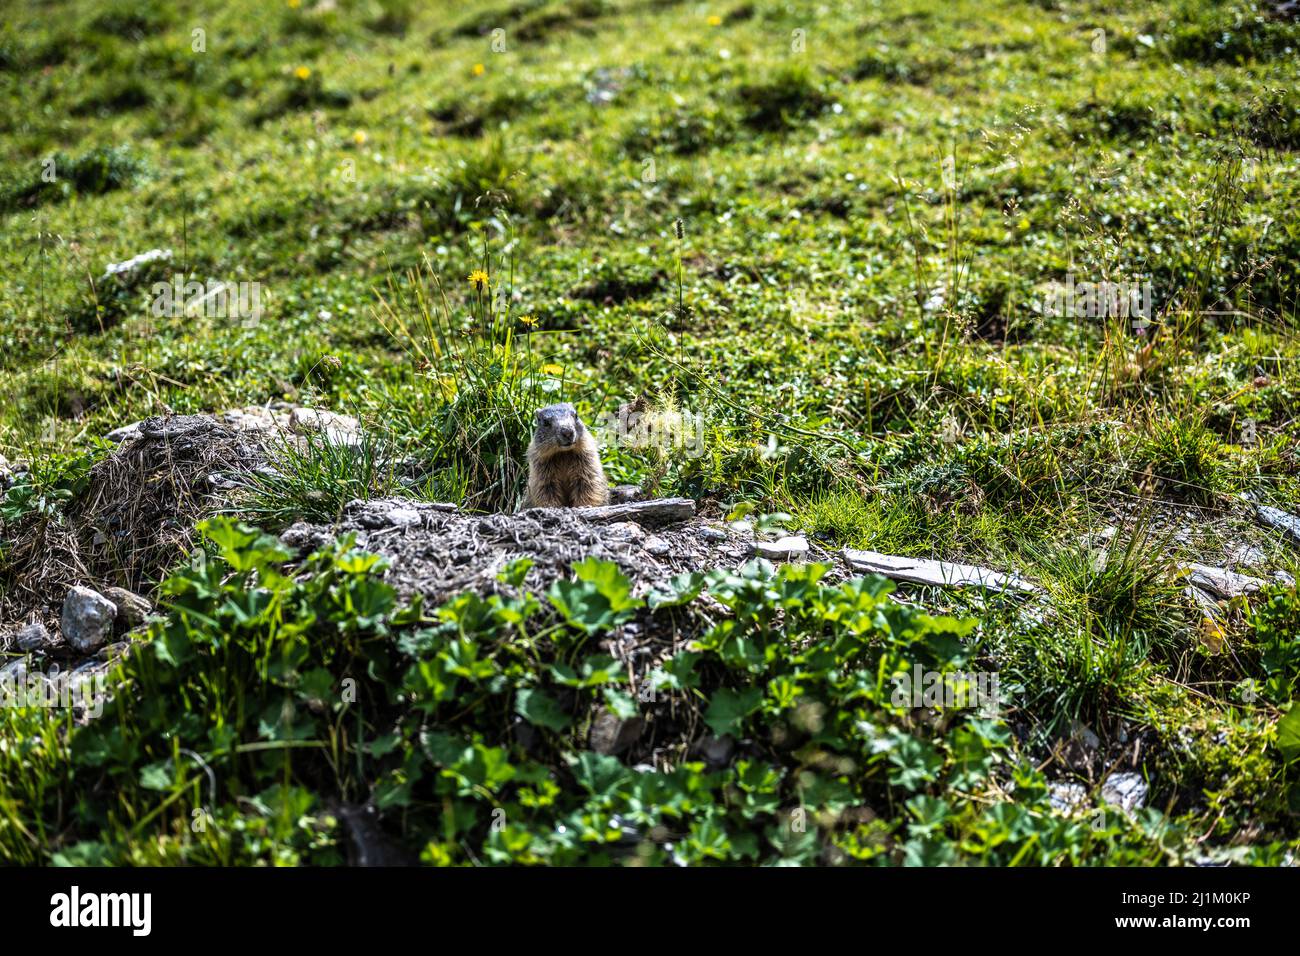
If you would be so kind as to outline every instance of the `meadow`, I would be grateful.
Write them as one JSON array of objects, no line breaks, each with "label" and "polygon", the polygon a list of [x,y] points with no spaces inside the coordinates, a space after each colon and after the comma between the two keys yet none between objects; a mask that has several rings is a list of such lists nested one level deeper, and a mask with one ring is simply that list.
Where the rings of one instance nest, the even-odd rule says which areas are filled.
[{"label": "meadow", "polygon": [[[1293,862],[1300,843],[1300,543],[1258,521],[1257,503],[1300,514],[1298,275],[1300,268],[1300,24],[1288,3],[1050,0],[693,3],[668,0],[73,2],[6,3],[0,50],[0,456],[22,465],[0,505],[0,593],[17,578],[18,533],[59,521],[115,446],[104,435],[139,419],[290,402],[356,416],[368,436],[361,450],[310,446],[202,531],[199,563],[180,553],[147,584],[162,613],[115,677],[122,692],[89,727],[36,707],[0,709],[0,858],[21,863],[343,863],[358,806],[423,863],[1172,865]],[[464,596],[438,609],[403,606],[370,559],[345,540],[290,571],[274,535],[299,518],[330,522],[350,499],[398,494],[490,514],[514,509],[534,408],[561,400],[598,422],[632,403],[661,422],[700,422],[693,452],[608,441],[603,454],[610,482],[694,500],[702,516],[782,528],[819,544],[978,564],[1026,575],[1048,598],[1037,613],[1010,597],[925,588],[893,592],[880,579],[825,580],[817,565],[710,572],[640,601],[613,568],[584,565],[567,586],[531,595],[520,567],[502,573],[510,596]],[[639,706],[598,641],[628,623],[670,619],[695,636],[654,670],[671,747],[647,771],[583,747],[585,721]],[[996,672],[1008,705],[996,715],[898,705],[885,679],[919,660],[944,673]],[[1235,568],[1265,583],[1208,611],[1186,592],[1188,563]],[[158,308],[157,282],[189,300],[184,283],[244,283],[241,310]],[[1141,777],[1143,805],[1119,807],[1101,796],[1109,775]],[[732,616],[702,623],[689,610],[703,592]],[[332,697],[341,675],[363,673],[360,703]],[[727,759],[701,758],[702,737],[740,742]],[[115,276],[107,268],[153,250],[168,253]]]}]

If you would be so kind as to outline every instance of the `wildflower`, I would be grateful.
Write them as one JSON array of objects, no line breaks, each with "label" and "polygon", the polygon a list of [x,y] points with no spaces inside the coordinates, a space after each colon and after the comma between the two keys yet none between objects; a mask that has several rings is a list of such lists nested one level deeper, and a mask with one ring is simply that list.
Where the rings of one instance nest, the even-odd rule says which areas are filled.
[{"label": "wildflower", "polygon": [[560,375],[564,371],[563,366],[556,364],[547,364],[542,367],[542,373],[549,375]]},{"label": "wildflower", "polygon": [[489,276],[484,270],[474,270],[467,276],[467,281],[474,285],[477,291],[483,292],[489,284]]},{"label": "wildflower", "polygon": [[299,8],[301,4],[301,0],[287,0],[287,6],[291,9],[295,9]]},{"label": "wildflower", "polygon": [[301,80],[305,80],[309,78],[312,72],[310,68],[306,66],[300,66],[295,69],[294,74],[297,79]]},{"label": "wildflower", "polygon": [[712,15],[707,18],[707,21],[710,26],[716,27],[721,25],[723,21],[721,17],[717,15]]},{"label": "wildflower", "polygon": [[481,63],[476,63],[472,68],[472,74],[475,76],[482,76],[485,72],[485,66]]},{"label": "wildflower", "polygon": [[520,317],[520,322],[527,327],[531,328],[536,326],[538,320],[532,314],[527,314]]},{"label": "wildflower", "polygon": [[352,139],[354,143],[359,146],[365,144],[368,138],[366,132],[362,130],[358,130],[354,132]]}]

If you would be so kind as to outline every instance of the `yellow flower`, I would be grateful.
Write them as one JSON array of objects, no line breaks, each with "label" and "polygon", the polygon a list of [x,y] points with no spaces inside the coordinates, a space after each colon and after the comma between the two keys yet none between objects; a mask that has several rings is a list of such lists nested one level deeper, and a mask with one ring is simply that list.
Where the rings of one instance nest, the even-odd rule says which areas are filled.
[{"label": "yellow flower", "polygon": [[352,137],[355,144],[360,145],[366,144],[368,137],[364,130],[356,130]]},{"label": "yellow flower", "polygon": [[560,375],[564,371],[563,366],[556,364],[547,364],[542,367],[542,373],[549,375]]},{"label": "yellow flower", "polygon": [[536,326],[538,320],[532,314],[527,314],[520,317],[520,322],[529,328]]},{"label": "yellow flower", "polygon": [[484,270],[473,270],[467,277],[467,281],[474,285],[478,291],[482,291],[489,285],[489,276]]},{"label": "yellow flower", "polygon": [[483,63],[476,63],[472,68],[472,74],[475,76],[482,76],[485,72],[485,67]]},{"label": "yellow flower", "polygon": [[311,69],[306,66],[300,66],[295,69],[294,74],[299,80],[305,80],[309,78],[311,74]]},{"label": "yellow flower", "polygon": [[287,0],[287,4],[289,8],[294,9],[299,8],[301,4],[301,0]]},{"label": "yellow flower", "polygon": [[707,21],[710,26],[716,27],[721,25],[723,21],[721,17],[717,15],[713,15],[708,17]]}]

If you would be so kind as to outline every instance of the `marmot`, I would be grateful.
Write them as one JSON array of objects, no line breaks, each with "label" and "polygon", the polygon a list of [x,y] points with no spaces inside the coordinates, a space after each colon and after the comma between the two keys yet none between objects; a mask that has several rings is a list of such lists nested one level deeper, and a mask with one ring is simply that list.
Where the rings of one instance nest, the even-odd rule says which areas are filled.
[{"label": "marmot", "polygon": [[522,507],[526,509],[542,507],[580,507],[605,505],[609,503],[609,491],[595,439],[578,416],[573,404],[561,403],[542,408],[536,412],[536,428],[527,452],[529,470],[527,490]]}]

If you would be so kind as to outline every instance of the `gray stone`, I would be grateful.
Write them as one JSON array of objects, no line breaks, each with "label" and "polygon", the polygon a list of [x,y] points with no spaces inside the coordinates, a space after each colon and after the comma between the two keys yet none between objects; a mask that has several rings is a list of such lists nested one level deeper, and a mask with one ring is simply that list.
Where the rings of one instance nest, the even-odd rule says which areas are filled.
[{"label": "gray stone", "polygon": [[1295,544],[1300,544],[1300,517],[1288,513],[1280,509],[1263,505],[1256,505],[1256,511],[1261,520],[1270,527],[1281,532]]},{"label": "gray stone", "polygon": [[645,551],[653,555],[660,556],[668,554],[671,549],[667,541],[663,538],[657,535],[651,535],[646,537],[642,545]]},{"label": "gray stone", "polygon": [[17,633],[16,642],[18,649],[26,652],[38,650],[50,642],[50,636],[44,625],[38,622],[26,625]]},{"label": "gray stone", "polygon": [[1200,588],[1193,585],[1189,585],[1184,588],[1184,593],[1198,609],[1204,618],[1214,622],[1220,622],[1224,616],[1218,604],[1212,596]]},{"label": "gray stone", "polygon": [[772,542],[760,541],[754,541],[752,548],[755,557],[765,558],[772,561],[795,560],[806,555],[809,549],[808,542],[801,536],[786,536]]},{"label": "gray stone", "polygon": [[1265,584],[1264,580],[1228,570],[1190,562],[1185,569],[1190,583],[1218,598],[1230,599],[1259,590]]},{"label": "gray stone", "polygon": [[1056,781],[1048,785],[1049,798],[1051,806],[1057,811],[1070,814],[1077,813],[1087,808],[1088,804],[1088,790],[1080,783]]},{"label": "gray stone", "polygon": [[1263,550],[1257,547],[1243,544],[1234,550],[1230,558],[1231,564],[1238,567],[1256,567],[1263,564],[1266,560],[1266,556]]},{"label": "gray stone", "polygon": [[997,592],[1012,590],[1024,592],[1036,591],[1036,587],[1015,574],[1006,574],[976,566],[925,559],[894,556],[868,551],[844,549],[841,555],[854,572],[876,573],[895,580],[933,586],[975,585]]},{"label": "gray stone", "polygon": [[1128,814],[1144,805],[1149,789],[1141,774],[1131,772],[1111,774],[1102,785],[1101,797],[1107,804],[1118,807]]},{"label": "gray stone", "polygon": [[289,424],[292,431],[299,435],[313,433],[322,435],[332,444],[339,445],[356,446],[361,442],[361,426],[356,418],[335,413],[330,411],[305,407],[294,408],[290,416]]},{"label": "gray stone", "polygon": [[705,526],[698,529],[697,535],[701,540],[711,542],[722,542],[727,540],[728,536],[726,532],[722,529],[709,526]]},{"label": "gray stone", "polygon": [[107,641],[117,614],[117,608],[112,601],[95,591],[81,586],[74,586],[68,593],[64,603],[61,621],[61,628],[64,636],[70,645],[77,650],[85,652],[94,652]]},{"label": "gray stone", "polygon": [[139,437],[141,433],[141,422],[136,422],[118,428],[109,432],[104,436],[107,441],[117,444],[122,444],[126,442],[131,441]]},{"label": "gray stone", "polygon": [[153,609],[152,604],[143,597],[125,589],[117,587],[109,587],[104,592],[104,596],[113,603],[117,610],[117,617],[129,627],[135,627],[144,623]]}]

